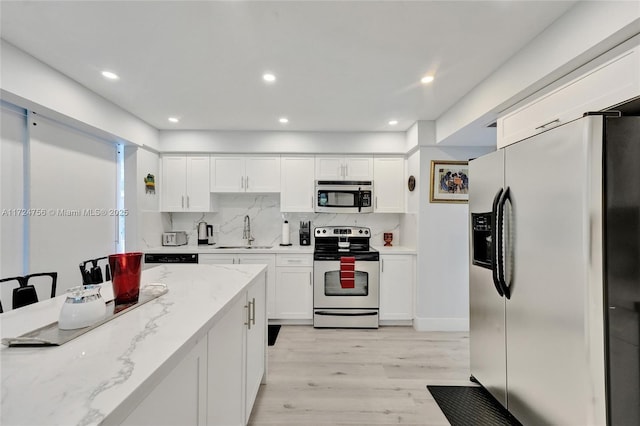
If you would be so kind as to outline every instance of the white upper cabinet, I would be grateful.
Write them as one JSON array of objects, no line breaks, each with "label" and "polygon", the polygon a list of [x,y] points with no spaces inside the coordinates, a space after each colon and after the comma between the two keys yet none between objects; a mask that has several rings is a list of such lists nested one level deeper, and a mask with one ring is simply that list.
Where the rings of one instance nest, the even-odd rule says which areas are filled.
[{"label": "white upper cabinet", "polygon": [[315,161],[314,157],[281,157],[281,182],[280,187],[281,191],[280,202],[280,207],[282,212],[314,212],[314,193]]},{"label": "white upper cabinet", "polygon": [[316,156],[316,165],[315,169],[316,175],[316,180],[373,180],[373,157],[349,156]]},{"label": "white upper cabinet", "polygon": [[403,213],[405,210],[405,204],[404,197],[405,193],[404,176],[404,158],[400,157],[376,157],[374,160],[374,212],[381,213]]},{"label": "white upper cabinet", "polygon": [[640,47],[636,47],[581,75],[551,92],[497,119],[497,147],[501,148],[528,137],[581,117],[586,112],[603,110],[640,95]]},{"label": "white upper cabinet", "polygon": [[206,212],[210,210],[209,169],[210,169],[209,156],[181,156],[167,155],[162,157],[162,168],[161,199],[162,211],[173,212]]},{"label": "white upper cabinet", "polygon": [[252,192],[256,193],[275,192],[280,192],[280,156],[211,156],[211,192]]}]

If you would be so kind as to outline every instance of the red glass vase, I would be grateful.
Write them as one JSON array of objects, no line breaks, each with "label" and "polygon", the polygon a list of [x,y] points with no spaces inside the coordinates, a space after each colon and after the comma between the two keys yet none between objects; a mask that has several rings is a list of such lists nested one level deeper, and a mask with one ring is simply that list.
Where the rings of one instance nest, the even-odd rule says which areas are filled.
[{"label": "red glass vase", "polygon": [[131,252],[127,253],[114,254],[109,256],[109,263],[112,275],[112,281],[115,304],[117,305],[137,303],[139,295],[142,261],[142,252]]}]

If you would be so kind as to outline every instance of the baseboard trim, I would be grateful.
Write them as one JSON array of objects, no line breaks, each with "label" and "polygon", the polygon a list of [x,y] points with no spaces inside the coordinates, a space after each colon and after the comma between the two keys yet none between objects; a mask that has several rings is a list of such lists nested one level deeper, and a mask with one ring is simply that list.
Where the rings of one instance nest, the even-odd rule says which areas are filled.
[{"label": "baseboard trim", "polygon": [[414,329],[418,331],[469,331],[469,318],[420,318],[418,317],[414,319]]}]

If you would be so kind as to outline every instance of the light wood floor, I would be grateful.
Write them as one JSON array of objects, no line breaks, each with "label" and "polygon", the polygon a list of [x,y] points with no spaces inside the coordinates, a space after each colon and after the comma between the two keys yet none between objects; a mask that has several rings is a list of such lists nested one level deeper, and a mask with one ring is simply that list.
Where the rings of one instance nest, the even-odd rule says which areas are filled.
[{"label": "light wood floor", "polygon": [[440,332],[417,332],[410,327],[382,327],[377,330],[329,329],[315,329],[310,326],[282,326],[276,344],[268,348],[268,384],[261,387],[249,424],[253,426],[272,425],[311,425],[315,426],[362,425],[445,425],[449,424],[426,388],[427,384],[469,385],[468,333]]}]

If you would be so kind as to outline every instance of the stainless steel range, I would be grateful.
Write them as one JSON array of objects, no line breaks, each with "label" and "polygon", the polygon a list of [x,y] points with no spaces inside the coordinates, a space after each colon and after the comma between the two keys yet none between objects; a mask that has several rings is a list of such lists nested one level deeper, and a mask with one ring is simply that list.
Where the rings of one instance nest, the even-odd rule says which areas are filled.
[{"label": "stainless steel range", "polygon": [[370,248],[371,229],[364,227],[330,227],[315,227],[314,266],[314,278],[313,282],[314,294],[314,327],[345,328],[378,328],[379,310],[379,252]]}]

